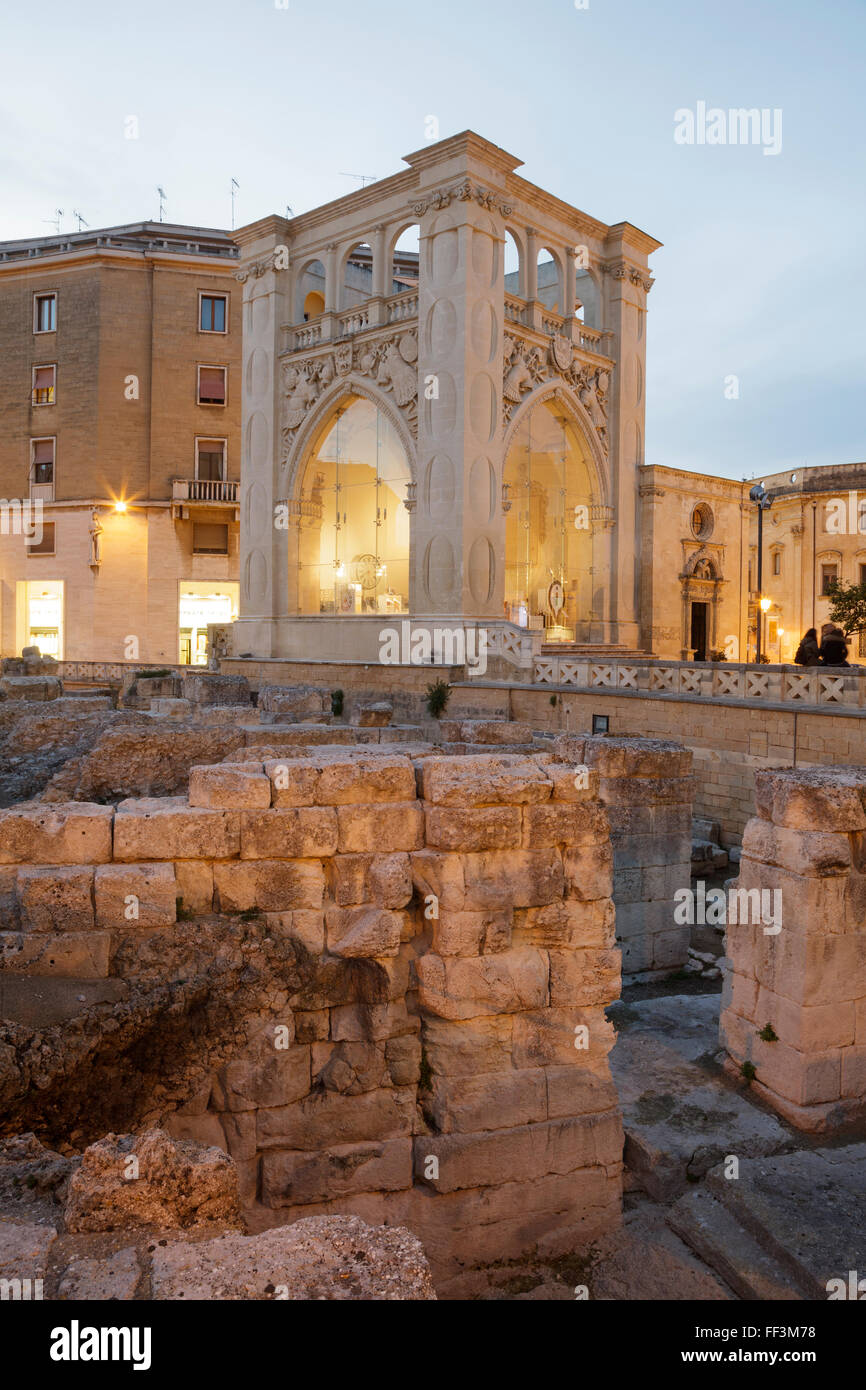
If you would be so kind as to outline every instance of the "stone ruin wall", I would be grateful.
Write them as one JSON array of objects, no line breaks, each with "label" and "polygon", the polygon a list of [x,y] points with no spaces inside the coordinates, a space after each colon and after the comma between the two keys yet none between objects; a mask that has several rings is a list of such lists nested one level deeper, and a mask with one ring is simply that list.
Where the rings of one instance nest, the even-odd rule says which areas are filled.
[{"label": "stone ruin wall", "polygon": [[840,767],[834,769],[761,771],[756,774],[757,816],[746,825],[737,889],[780,896],[761,899],[767,922],[750,910],[747,922],[728,923],[726,941],[728,964],[719,1033],[732,1071],[747,1071],[757,1092],[796,1127],[821,1132],[866,1115],[866,768]]},{"label": "stone ruin wall", "polygon": [[[591,1240],[620,1221],[623,1129],[607,1058],[614,1036],[603,1009],[619,993],[620,957],[615,948],[609,834],[595,773],[579,788],[572,768],[547,754],[410,758],[359,749],[301,756],[282,763],[220,764],[193,772],[188,797],[128,800],[116,807],[79,803],[12,809],[0,814],[0,897],[3,981],[125,988],[163,953],[169,974],[173,935],[191,931],[200,947],[223,945],[215,910],[259,922],[269,941],[290,945],[303,979],[286,969],[287,988],[271,990],[269,1006],[242,1019],[244,1037],[167,1119],[174,1135],[221,1143],[237,1162],[248,1215],[259,1228],[335,1210],[408,1227],[422,1239],[442,1285],[457,1290],[466,1268],[537,1249],[553,1255]],[[258,957],[236,978],[241,991]]]}]

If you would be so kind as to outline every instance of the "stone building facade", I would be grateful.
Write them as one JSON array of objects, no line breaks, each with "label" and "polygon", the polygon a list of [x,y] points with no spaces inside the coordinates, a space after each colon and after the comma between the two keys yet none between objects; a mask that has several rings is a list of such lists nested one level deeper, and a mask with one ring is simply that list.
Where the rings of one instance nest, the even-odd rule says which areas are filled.
[{"label": "stone building facade", "polygon": [[[492,648],[516,664],[544,642],[637,645],[639,633],[638,467],[643,464],[648,257],[660,243],[627,222],[609,226],[517,176],[518,159],[469,131],[407,156],[406,170],[292,220],[272,216],[239,230],[244,313],[244,398],[241,527],[241,616],[232,636],[236,655],[379,660],[382,627],[399,615],[426,630],[468,631],[483,626]],[[419,236],[418,284],[395,292],[395,248],[412,226]],[[371,268],[369,297],[359,304],[353,275],[359,247]],[[506,278],[506,247],[518,264]]]},{"label": "stone building facade", "polygon": [[225,232],[156,223],[141,224],[0,244],[0,407],[4,422],[0,443],[0,646],[7,657],[32,644],[48,655],[71,661],[204,662],[208,622],[229,621],[237,612],[241,386],[241,293],[233,277],[238,251]]}]

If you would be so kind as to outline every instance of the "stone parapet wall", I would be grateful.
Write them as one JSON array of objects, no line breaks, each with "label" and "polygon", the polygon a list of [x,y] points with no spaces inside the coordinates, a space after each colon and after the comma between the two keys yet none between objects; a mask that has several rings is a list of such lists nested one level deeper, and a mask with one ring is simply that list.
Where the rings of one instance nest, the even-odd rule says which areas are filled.
[{"label": "stone parapet wall", "polygon": [[807,1130],[826,1130],[866,1113],[866,768],[842,767],[830,770],[758,772],[756,778],[757,815],[746,828],[737,890],[754,895],[748,906],[740,895],[734,924],[729,898],[726,946],[728,960],[720,1030],[731,1068],[748,1076],[758,1093],[794,1125]]},{"label": "stone parapet wall", "polygon": [[623,977],[630,981],[651,979],[681,970],[687,962],[690,928],[675,921],[675,892],[690,888],[693,797],[692,754],[681,745],[670,741],[562,734],[554,740],[554,758],[573,767],[584,766],[599,778],[599,793],[609,819],[614,866],[613,897],[616,908],[616,937],[622,953]]},{"label": "stone parapet wall", "polygon": [[472,1266],[539,1250],[561,1254],[604,1233],[621,1219],[622,1128],[607,1056],[615,1037],[603,1010],[619,993],[620,958],[615,946],[609,830],[595,772],[578,788],[572,770],[547,754],[409,758],[398,751],[357,749],[195,768],[186,797],[129,799],[114,807],[81,803],[12,809],[0,814],[0,907],[3,973],[64,981],[72,989],[136,975],[136,941],[152,960],[154,939],[191,913],[204,940],[218,912],[262,920],[271,935],[289,941],[306,974],[303,986],[274,999],[278,1019],[249,1018],[246,1042],[166,1124],[175,1135],[222,1144],[237,1162],[245,1203],[260,1227],[338,1211],[409,1226],[423,1240],[443,1288],[466,1288]]}]

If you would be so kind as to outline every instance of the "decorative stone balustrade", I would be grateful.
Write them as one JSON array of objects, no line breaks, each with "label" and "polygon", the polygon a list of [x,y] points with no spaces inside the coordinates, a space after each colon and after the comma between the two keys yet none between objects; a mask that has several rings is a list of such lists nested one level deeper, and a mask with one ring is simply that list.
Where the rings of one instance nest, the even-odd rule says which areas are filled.
[{"label": "decorative stone balustrade", "polygon": [[586,656],[546,655],[537,656],[532,664],[534,684],[567,687],[586,691],[601,690],[739,702],[752,702],[812,706],[838,706],[862,709],[866,704],[866,667],[823,667],[805,669],[799,666],[722,663],[695,663],[627,658],[595,661]]}]

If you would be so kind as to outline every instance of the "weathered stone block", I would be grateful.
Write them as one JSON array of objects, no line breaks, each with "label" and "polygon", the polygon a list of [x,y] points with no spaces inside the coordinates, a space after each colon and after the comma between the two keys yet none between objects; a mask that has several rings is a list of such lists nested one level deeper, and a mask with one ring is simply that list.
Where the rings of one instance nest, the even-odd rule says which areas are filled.
[{"label": "weathered stone block", "polygon": [[237,857],[240,849],[240,812],[188,807],[185,796],[161,799],[149,798],[122,801],[117,808],[114,837],[114,859],[123,862],[152,860],[199,859],[216,860]]},{"label": "weathered stone block", "polygon": [[369,755],[358,753],[341,756],[335,755],[322,762],[317,793],[319,804],[334,806],[367,805],[371,803],[404,803],[414,801],[416,794],[416,779],[414,767],[408,758],[397,753],[386,752]]},{"label": "weathered stone block", "polygon": [[0,811],[0,863],[82,865],[109,862],[112,856],[112,823],[115,815],[112,807],[80,802]]},{"label": "weathered stone block", "polygon": [[623,1139],[620,1115],[615,1111],[592,1115],[573,1117],[515,1128],[476,1134],[424,1135],[415,1140],[415,1181],[427,1181],[425,1174],[427,1155],[435,1155],[439,1160],[439,1177],[428,1184],[441,1193],[517,1181],[531,1182],[552,1173],[564,1174],[587,1167],[621,1164]]},{"label": "weathered stone block", "polygon": [[512,909],[466,912],[442,908],[437,918],[432,918],[433,938],[433,951],[443,956],[472,956],[497,954],[509,949],[511,945],[513,913]]},{"label": "weathered stone block", "polygon": [[95,871],[94,892],[96,923],[99,927],[160,928],[173,925],[176,921],[177,888],[173,865],[169,864],[123,864],[98,866]]},{"label": "weathered stone block", "polygon": [[17,890],[20,903],[20,921],[24,931],[88,931],[94,924],[92,892],[93,872],[92,868],[55,866],[50,868],[27,867],[17,870]]},{"label": "weathered stone block", "polygon": [[523,846],[528,849],[539,849],[556,846],[600,846],[607,843],[610,832],[605,808],[598,802],[570,803],[559,802],[542,805],[525,807],[523,814]]},{"label": "weathered stone block", "polygon": [[564,876],[561,856],[556,849],[543,849],[534,851],[493,851],[462,855],[465,891],[463,905],[468,910],[498,909],[505,902],[517,907],[542,906],[560,899],[564,889]]},{"label": "weathered stone block", "polygon": [[621,986],[621,959],[619,951],[584,949],[565,951],[553,950],[549,951],[550,969],[550,1007],[586,1007],[606,1004],[619,997]]},{"label": "weathered stone block", "polygon": [[381,1141],[357,1143],[328,1148],[314,1154],[302,1151],[264,1153],[262,1164],[262,1202],[272,1208],[325,1201],[352,1193],[395,1191],[410,1188],[412,1181],[412,1140],[407,1137]]},{"label": "weathered stone block", "polygon": [[332,809],[323,807],[310,807],[256,812],[250,811],[240,813],[241,829],[241,858],[246,859],[312,858],[329,856],[337,852],[337,825],[335,813]]},{"label": "weathered stone block", "polygon": [[222,706],[233,705],[250,706],[250,686],[245,677],[238,675],[223,675],[200,671],[183,672],[182,685],[182,697],[199,706]]},{"label": "weathered stone block", "polygon": [[552,784],[540,765],[532,758],[506,754],[485,756],[428,758],[418,765],[422,798],[433,805],[466,807],[503,804],[512,806],[545,802],[551,798]]},{"label": "weathered stone block", "polygon": [[190,806],[220,809],[256,809],[269,808],[271,804],[271,783],[257,763],[247,763],[236,765],[223,763],[216,766],[202,767],[193,767],[190,772],[188,799]]},{"label": "weathered stone block", "polygon": [[547,1098],[546,1073],[542,1068],[527,1070],[514,1070],[459,1077],[434,1076],[430,1092],[423,1096],[424,1110],[438,1133],[474,1133],[482,1131],[507,1129],[547,1120]]},{"label": "weathered stone block", "polygon": [[612,1023],[607,1018],[602,1007],[582,1008],[573,1006],[518,1014],[513,1021],[513,1063],[516,1068],[529,1068],[539,1066],[575,1066],[578,1070],[602,1071],[607,1076],[607,1056],[616,1039]]},{"label": "weathered stone block", "polygon": [[316,804],[320,773],[319,767],[314,763],[305,759],[291,757],[282,759],[264,761],[264,772],[271,782],[271,804],[277,808],[286,808],[312,806]]},{"label": "weathered stone block", "polygon": [[372,907],[334,908],[326,911],[327,940],[328,948],[332,954],[343,957],[380,957],[395,956],[399,950],[403,925],[403,914]]},{"label": "weathered stone block", "polygon": [[861,767],[836,767],[829,768],[795,769],[757,769],[755,775],[755,805],[758,816],[779,826],[811,832],[818,828],[824,832],[861,832],[866,830],[866,770]]},{"label": "weathered stone block", "polygon": [[468,809],[450,806],[426,806],[425,810],[426,844],[436,848],[466,852],[521,847],[521,808],[508,806],[480,807]]},{"label": "weathered stone block", "polygon": [[212,911],[214,888],[212,865],[203,861],[187,860],[174,863],[177,896],[185,910],[195,915],[206,915]]},{"label": "weathered stone block", "polygon": [[377,905],[392,910],[396,910],[406,907],[413,897],[413,889],[409,857],[404,851],[395,853],[378,855],[371,860],[369,871],[369,886],[372,899]]},{"label": "weathered stone block", "polygon": [[55,977],[88,980],[102,979],[108,977],[110,946],[110,934],[101,932],[91,931],[86,933],[65,932],[64,934],[0,932],[0,970],[21,975]]},{"label": "weathered stone block", "polygon": [[615,908],[607,898],[590,902],[567,900],[539,908],[518,909],[514,923],[515,935],[520,944],[531,945],[541,949],[591,947],[602,949],[612,948],[615,943]]},{"label": "weathered stone block", "polygon": [[436,898],[440,909],[459,911],[465,906],[465,885],[463,860],[460,854],[423,850],[410,854],[410,865],[414,888],[423,899]]},{"label": "weathered stone block", "polygon": [[423,1020],[423,1039],[425,1055],[431,1071],[434,1075],[463,1076],[510,1070],[512,1063],[512,1029],[516,1016],[504,1015],[488,1015],[466,1020],[447,1020],[431,1015]]},{"label": "weathered stone block", "polygon": [[443,958],[431,952],[417,960],[416,967],[419,983],[419,997],[422,1008],[441,1017],[452,1019],[472,1018],[485,1014],[507,1013],[543,1007],[548,1001],[548,963],[546,953],[524,947],[489,957]]},{"label": "weathered stone block", "polygon": [[339,832],[339,853],[384,853],[419,850],[424,844],[424,822],[423,811],[417,802],[370,805],[339,805],[336,809]]},{"label": "weathered stone block", "polygon": [[265,915],[270,931],[283,933],[299,942],[308,953],[315,956],[323,954],[325,947],[325,912],[307,909],[284,912],[270,912]]},{"label": "weathered stone block", "polygon": [[308,1094],[311,1086],[311,1055],[309,1046],[297,1045],[281,1050],[274,1049],[273,1055],[260,1061],[242,1059],[228,1063],[219,1070],[213,1087],[212,1104],[215,1110],[250,1111],[292,1104]]},{"label": "weathered stone block", "polygon": [[261,1149],[285,1149],[318,1150],[372,1140],[379,1142],[413,1134],[418,1125],[414,1087],[375,1090],[355,1096],[344,1096],[334,1090],[284,1107],[259,1110],[257,1117],[257,1142]]}]

